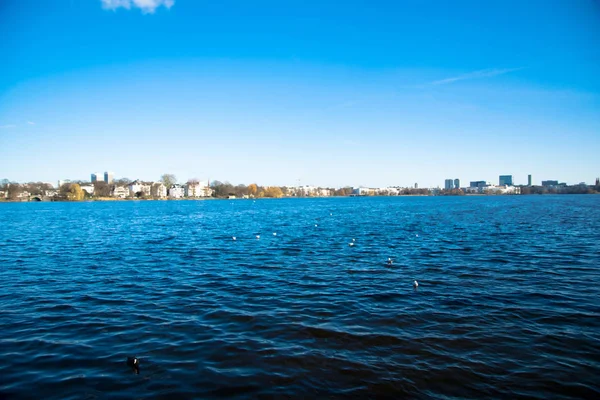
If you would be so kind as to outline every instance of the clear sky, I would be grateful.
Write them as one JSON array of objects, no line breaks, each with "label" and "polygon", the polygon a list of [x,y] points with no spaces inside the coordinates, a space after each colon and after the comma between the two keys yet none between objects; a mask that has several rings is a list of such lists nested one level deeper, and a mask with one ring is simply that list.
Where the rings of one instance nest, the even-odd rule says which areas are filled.
[{"label": "clear sky", "polygon": [[405,1],[119,0],[1,0],[0,13],[0,177],[16,181],[89,180],[90,172],[114,171],[116,177],[157,181],[162,173],[174,173],[180,181],[195,178],[266,185],[375,186],[400,185],[443,186],[445,178],[498,182],[498,174],[512,174],[516,183],[525,183],[531,173],[536,184],[545,179],[592,183],[600,173],[600,2],[594,0],[444,1],[410,0]]}]

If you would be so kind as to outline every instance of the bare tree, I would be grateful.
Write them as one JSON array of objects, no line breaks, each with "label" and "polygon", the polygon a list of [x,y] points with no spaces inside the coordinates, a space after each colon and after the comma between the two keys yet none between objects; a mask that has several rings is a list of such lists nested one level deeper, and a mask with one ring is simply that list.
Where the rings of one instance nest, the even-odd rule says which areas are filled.
[{"label": "bare tree", "polygon": [[23,191],[23,187],[17,183],[9,183],[7,188],[8,194],[8,198],[11,200],[16,200],[18,197]]},{"label": "bare tree", "polygon": [[163,184],[168,188],[170,188],[173,184],[177,183],[177,179],[175,175],[173,174],[163,174],[160,179]]},{"label": "bare tree", "polygon": [[97,197],[110,197],[111,189],[110,185],[103,181],[97,181],[93,183],[94,187],[94,196]]}]

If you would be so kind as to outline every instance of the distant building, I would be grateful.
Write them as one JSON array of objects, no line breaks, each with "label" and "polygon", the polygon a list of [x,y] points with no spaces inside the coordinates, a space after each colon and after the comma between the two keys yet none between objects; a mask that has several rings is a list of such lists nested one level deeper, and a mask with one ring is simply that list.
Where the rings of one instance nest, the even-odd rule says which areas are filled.
[{"label": "distant building", "polygon": [[487,186],[489,186],[486,181],[471,181],[470,183],[470,187],[473,188],[483,188]]},{"label": "distant building", "polygon": [[138,180],[135,180],[128,185],[129,193],[129,195],[133,197],[134,196],[140,197],[141,196],[150,196],[151,192],[151,184],[142,182]]},{"label": "distant building", "polygon": [[512,186],[513,184],[513,180],[512,175],[500,175],[499,178],[499,186]]},{"label": "distant building", "polygon": [[457,179],[454,179],[454,187],[455,189],[459,189],[460,187],[460,181],[457,177]]},{"label": "distant building", "polygon": [[183,198],[185,194],[185,188],[183,185],[177,184],[173,184],[168,190],[168,196],[172,198]]},{"label": "distant building", "polygon": [[542,186],[547,187],[554,186],[558,186],[559,184],[560,183],[556,180],[545,180],[547,181],[542,181]]},{"label": "distant building", "polygon": [[91,174],[91,183],[94,183],[102,180],[102,174],[98,172]]},{"label": "distant building", "polygon": [[104,175],[104,182],[108,184],[109,184],[113,183],[114,179],[114,173],[112,172],[105,172]]},{"label": "distant building", "polygon": [[82,185],[79,187],[89,195],[92,196],[94,193],[94,186],[90,184],[86,184],[88,185]]},{"label": "distant building", "polygon": [[530,173],[528,176],[528,186],[532,186],[532,176]]},{"label": "distant building", "polygon": [[327,197],[331,196],[331,190],[327,188],[321,188],[320,190],[319,188],[318,195],[321,197]]},{"label": "distant building", "polygon": [[375,194],[375,189],[368,188],[362,187],[358,187],[360,188],[353,188],[352,193],[352,195],[357,196],[371,196]]},{"label": "distant building", "polygon": [[167,189],[165,185],[161,182],[156,182],[152,184],[151,192],[152,196],[160,198],[164,198],[167,197]]},{"label": "distant building", "polygon": [[188,197],[198,198],[201,197],[210,197],[212,193],[212,189],[208,186],[208,182],[195,181],[191,181],[186,184],[185,189],[185,196]]},{"label": "distant building", "polygon": [[416,189],[418,189],[418,185],[416,182],[414,185],[415,190]]},{"label": "distant building", "polygon": [[129,191],[126,187],[120,186],[115,186],[112,191],[112,196],[114,197],[121,198],[125,198],[129,195]]},{"label": "distant building", "polygon": [[445,187],[443,187],[447,190],[451,190],[453,189],[454,181],[451,179],[446,179],[445,182]]},{"label": "distant building", "polygon": [[519,187],[508,185],[504,185],[502,186],[488,186],[482,190],[483,193],[492,194],[521,194],[521,188]]}]

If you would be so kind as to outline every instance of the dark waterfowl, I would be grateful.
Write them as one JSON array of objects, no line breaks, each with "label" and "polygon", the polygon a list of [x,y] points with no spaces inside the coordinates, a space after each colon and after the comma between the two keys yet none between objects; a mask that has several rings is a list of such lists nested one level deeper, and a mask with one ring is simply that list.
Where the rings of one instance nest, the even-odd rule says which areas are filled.
[{"label": "dark waterfowl", "polygon": [[133,369],[136,373],[137,374],[139,374],[139,360],[135,357],[127,357],[127,365]]}]

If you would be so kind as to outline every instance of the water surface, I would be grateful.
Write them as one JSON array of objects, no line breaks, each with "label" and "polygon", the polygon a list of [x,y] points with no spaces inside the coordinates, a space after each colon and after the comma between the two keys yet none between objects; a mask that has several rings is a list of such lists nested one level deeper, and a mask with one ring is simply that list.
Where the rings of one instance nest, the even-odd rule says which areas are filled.
[{"label": "water surface", "polygon": [[[600,398],[600,196],[560,196],[432,197],[313,199],[0,204],[0,398],[82,398],[303,397],[520,398]],[[139,375],[125,365],[127,355],[141,358]],[[389,256],[395,261],[390,268],[385,264]],[[418,292],[411,284],[418,279]]]}]

